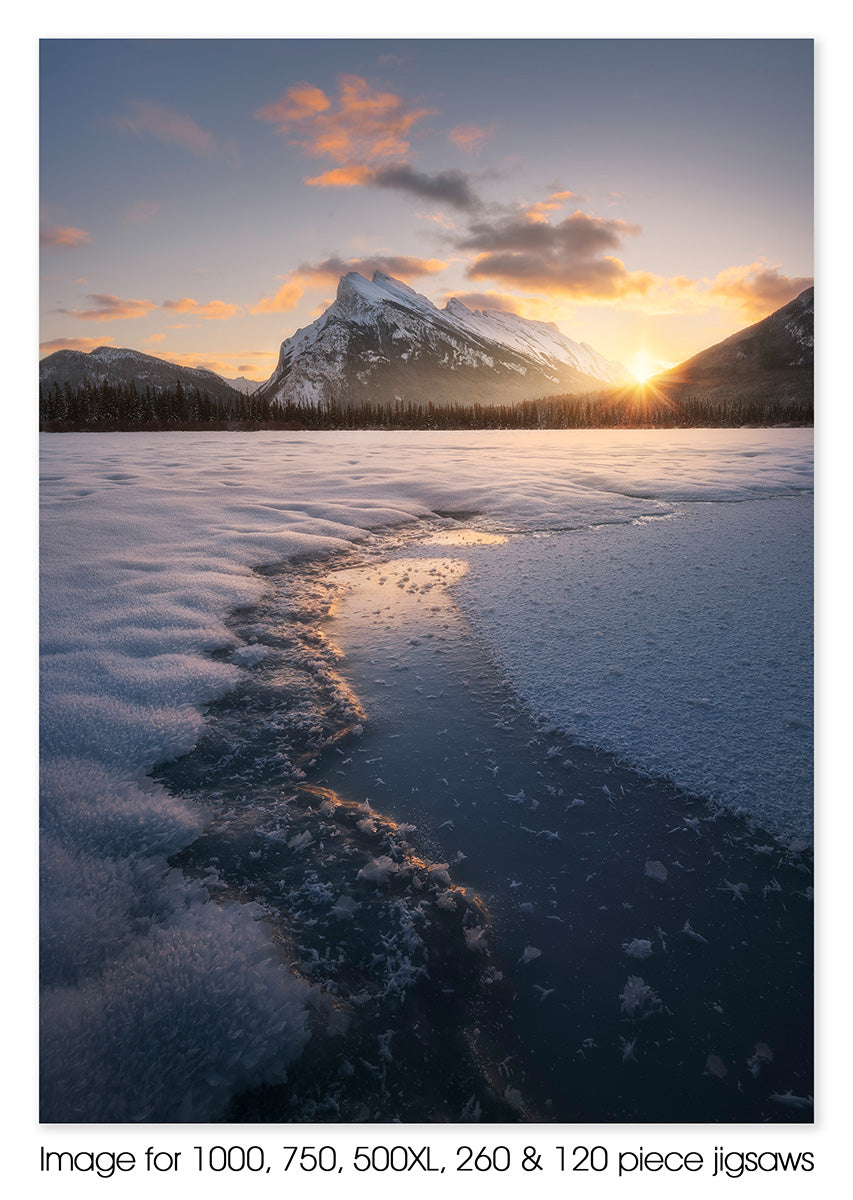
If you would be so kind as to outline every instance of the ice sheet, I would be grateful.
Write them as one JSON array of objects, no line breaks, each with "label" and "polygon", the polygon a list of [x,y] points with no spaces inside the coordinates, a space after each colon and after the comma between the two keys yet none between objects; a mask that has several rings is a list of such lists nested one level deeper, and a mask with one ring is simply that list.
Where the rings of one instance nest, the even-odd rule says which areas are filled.
[{"label": "ice sheet", "polygon": [[[640,608],[629,586],[610,587],[607,612],[595,602],[591,581],[633,571],[641,539],[653,539],[663,575],[671,579],[677,550],[686,550],[690,504],[776,512],[811,490],[811,433],[802,429],[732,431],[600,432],[45,435],[42,440],[42,654],[44,990],[42,1000],[45,1120],[211,1119],[233,1091],[279,1075],[305,1044],[308,987],[289,972],[248,906],[208,904],[206,891],[167,868],[166,857],[193,840],[202,818],[146,778],[154,764],[191,750],[203,726],[203,706],[235,685],[251,664],[223,619],[234,607],[255,603],[266,585],[253,568],[291,558],[332,554],[379,530],[437,515],[477,516],[481,528],[499,533],[574,530],[589,550],[583,573],[546,570],[547,540],[525,539],[535,575],[526,598],[476,568],[465,583],[465,601],[499,657],[531,621],[534,604],[554,607],[524,659],[502,660],[524,696],[564,721],[572,701],[537,670],[545,655],[563,676],[570,639],[550,641],[553,629],[575,630],[590,679],[602,671],[590,641],[597,629],[618,675],[600,685],[623,697],[601,720],[612,729],[634,705],[626,689],[635,666],[644,691],[647,679],[625,645]],[[802,525],[794,536],[801,562],[797,579],[769,578],[765,614],[776,612],[783,635],[802,619]],[[714,632],[735,662],[737,621],[719,627],[717,595],[703,631],[690,613],[697,654],[717,658]],[[679,697],[679,712],[690,713],[689,700],[724,703],[735,689],[709,695]],[[736,548],[719,529],[711,540],[724,563]],[[210,1030],[222,1046],[241,1034],[229,1057],[210,1055]],[[186,1020],[167,1021],[168,996],[178,997]],[[772,673],[743,691],[751,706],[761,687],[774,686]],[[799,723],[802,705],[785,700],[780,716]],[[512,540],[484,547],[482,554],[518,553]],[[590,527],[615,524],[609,543]],[[673,516],[673,520],[630,526],[636,518]],[[702,592],[694,580],[687,612]],[[641,616],[654,624],[654,606],[646,604]],[[105,1037],[107,1009],[117,1038]],[[668,719],[673,709],[664,705],[653,720]],[[576,601],[587,586],[582,620]],[[659,677],[663,698],[672,675]]]}]

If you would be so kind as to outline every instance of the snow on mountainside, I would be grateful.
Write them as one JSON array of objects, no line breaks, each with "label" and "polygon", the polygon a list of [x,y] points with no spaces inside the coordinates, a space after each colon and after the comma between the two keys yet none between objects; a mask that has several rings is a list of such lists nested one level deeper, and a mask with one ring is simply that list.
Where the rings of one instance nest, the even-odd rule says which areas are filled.
[{"label": "snow on mountainside", "polygon": [[87,382],[97,384],[106,381],[113,384],[127,384],[134,382],[141,392],[150,387],[154,392],[173,388],[179,379],[184,388],[197,389],[217,402],[233,401],[238,388],[235,382],[228,381],[211,371],[180,366],[159,358],[126,348],[102,346],[88,353],[70,350],[60,350],[44,358],[38,367],[41,387],[51,388],[55,382],[61,386],[67,382],[75,389]]},{"label": "snow on mountainside", "polygon": [[336,300],[312,325],[302,328],[282,344],[277,369],[257,394],[275,403],[316,403],[335,399],[343,408],[360,403],[392,404],[396,401],[419,403],[499,404],[568,392],[584,392],[627,381],[629,375],[620,365],[609,362],[587,345],[572,341],[551,324],[525,319],[510,313],[472,310],[454,297],[442,310],[407,285],[377,271],[371,280],[352,272],[340,278]]},{"label": "snow on mountainside", "polygon": [[250,395],[257,390],[260,385],[259,381],[250,379],[243,377],[231,378],[217,375],[216,378],[220,379],[231,387],[245,395]]}]

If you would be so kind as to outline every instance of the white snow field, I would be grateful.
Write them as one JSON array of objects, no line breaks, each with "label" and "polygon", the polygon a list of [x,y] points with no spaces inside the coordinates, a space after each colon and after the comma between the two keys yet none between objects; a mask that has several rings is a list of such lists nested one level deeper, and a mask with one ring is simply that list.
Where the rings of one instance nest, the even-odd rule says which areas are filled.
[{"label": "white snow field", "polygon": [[204,705],[232,689],[255,659],[223,620],[231,610],[257,602],[267,586],[256,566],[340,551],[373,531],[447,517],[510,535],[506,541],[448,548],[471,567],[453,590],[519,696],[537,713],[577,737],[751,816],[779,837],[807,837],[810,825],[812,435],[810,430],[437,433],[55,434],[42,436],[42,1118],[49,1121],[206,1120],[220,1116],[234,1091],[279,1077],[305,1046],[311,989],[282,966],[251,905],[207,903],[207,888],[168,868],[167,857],[194,840],[206,819],[147,778],[154,765],[192,750],[204,725]]}]

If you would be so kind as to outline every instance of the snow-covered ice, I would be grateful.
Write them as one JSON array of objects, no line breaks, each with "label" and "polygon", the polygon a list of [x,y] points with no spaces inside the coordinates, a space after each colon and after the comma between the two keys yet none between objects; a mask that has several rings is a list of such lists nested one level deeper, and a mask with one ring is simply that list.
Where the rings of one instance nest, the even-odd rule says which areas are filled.
[{"label": "snow-covered ice", "polygon": [[[195,840],[206,818],[149,778],[154,765],[192,751],[204,729],[204,707],[232,690],[263,654],[224,622],[230,611],[257,603],[268,583],[255,567],[335,554],[378,532],[441,516],[470,520],[495,537],[448,548],[471,565],[452,588],[521,698],[545,719],[646,769],[747,812],[778,835],[808,835],[811,431],[802,430],[625,432],[151,434],[47,435],[42,438],[42,926],[43,1116],[49,1120],[202,1120],[218,1117],[234,1091],[278,1078],[305,1046],[311,987],[291,972],[250,904],[209,904],[207,889],[168,866],[167,859]],[[335,911],[344,924],[352,909],[338,901]],[[465,930],[475,950],[485,935]]]}]

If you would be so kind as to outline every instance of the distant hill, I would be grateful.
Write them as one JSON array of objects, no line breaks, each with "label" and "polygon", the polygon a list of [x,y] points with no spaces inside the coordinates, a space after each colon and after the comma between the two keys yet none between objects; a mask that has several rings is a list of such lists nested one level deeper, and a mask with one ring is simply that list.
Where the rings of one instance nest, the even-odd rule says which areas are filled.
[{"label": "distant hill", "polygon": [[814,355],[814,290],[813,286],[766,318],[699,353],[675,367],[647,381],[673,401],[694,400],[712,403],[736,400],[742,404],[757,401],[780,403],[811,401],[813,397]]},{"label": "distant hill", "polygon": [[441,309],[404,283],[377,271],[371,281],[353,271],[340,279],[335,301],[313,324],[299,330],[282,344],[277,368],[256,394],[276,406],[335,404],[344,410],[371,403],[390,410],[396,403],[420,405],[501,405],[568,391],[583,392],[627,381],[628,373],[585,344],[572,341],[554,325],[503,312],[473,310],[454,297]]},{"label": "distant hill", "polygon": [[40,386],[48,390],[55,382],[62,386],[67,382],[75,389],[87,383],[135,384],[141,393],[149,386],[154,392],[174,389],[178,380],[185,389],[205,391],[214,403],[231,404],[245,392],[211,371],[180,366],[159,358],[133,350],[103,346],[88,353],[70,350],[60,350],[44,358],[39,365]]}]

